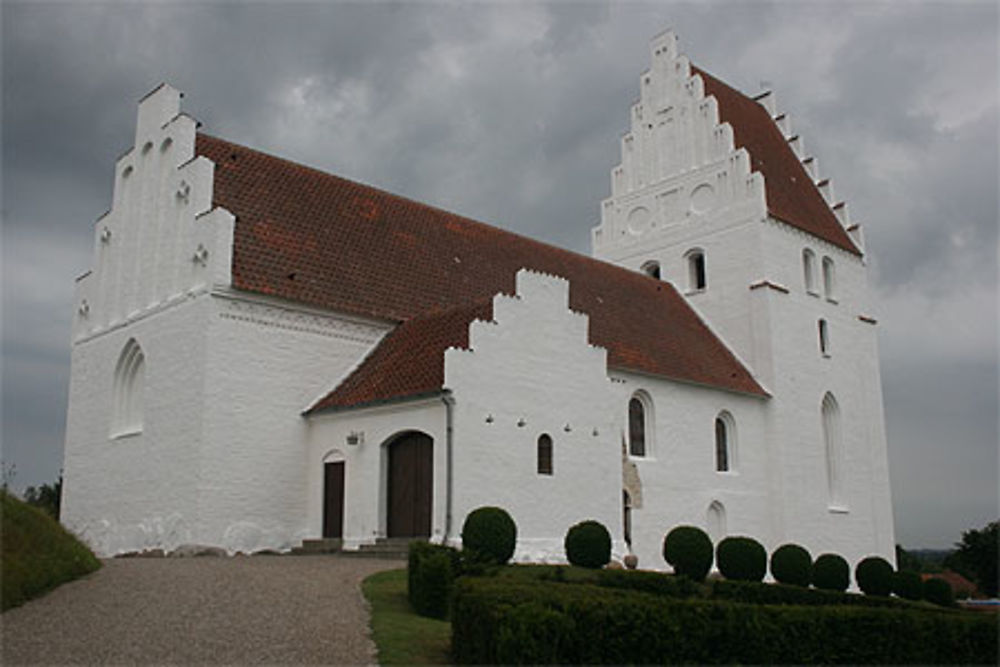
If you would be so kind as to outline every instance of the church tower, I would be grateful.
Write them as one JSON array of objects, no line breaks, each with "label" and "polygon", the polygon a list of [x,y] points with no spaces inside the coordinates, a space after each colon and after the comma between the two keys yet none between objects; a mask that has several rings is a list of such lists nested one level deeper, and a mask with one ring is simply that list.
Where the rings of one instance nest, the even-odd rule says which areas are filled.
[{"label": "church tower", "polygon": [[804,153],[802,139],[791,131],[787,114],[778,112],[771,92],[750,98],[697,67],[678,52],[676,35],[669,31],[656,36],[650,44],[651,68],[640,76],[640,98],[631,106],[630,127],[621,139],[621,161],[611,172],[611,196],[602,203],[600,224],[591,231],[593,256],[672,283],[770,393],[766,434],[770,492],[776,508],[770,534],[822,547],[822,534],[865,534],[885,557],[893,555],[893,535],[875,321],[870,311],[864,250],[859,226],[849,221],[846,204],[835,200],[829,179],[820,177],[816,160]]}]

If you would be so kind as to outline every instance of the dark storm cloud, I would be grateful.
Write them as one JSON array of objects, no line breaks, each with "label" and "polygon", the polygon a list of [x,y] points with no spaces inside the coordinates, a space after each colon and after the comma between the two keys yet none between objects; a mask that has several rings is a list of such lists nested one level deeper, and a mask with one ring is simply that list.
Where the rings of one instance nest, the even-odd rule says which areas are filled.
[{"label": "dark storm cloud", "polygon": [[3,458],[19,462],[19,486],[52,480],[59,470],[67,386],[73,278],[89,266],[93,223],[110,203],[113,160],[131,145],[136,100],[164,79],[185,92],[184,110],[201,121],[205,131],[582,252],[589,252],[589,230],[597,223],[642,71],[648,66],[648,39],[668,26],[677,29],[682,50],[701,66],[751,94],[770,81],[791,121],[866,231],[880,328],[898,533],[909,546],[944,546],[996,509],[996,460],[997,8],[992,4],[841,3],[389,4],[256,3],[56,4],[6,2],[3,6]]}]

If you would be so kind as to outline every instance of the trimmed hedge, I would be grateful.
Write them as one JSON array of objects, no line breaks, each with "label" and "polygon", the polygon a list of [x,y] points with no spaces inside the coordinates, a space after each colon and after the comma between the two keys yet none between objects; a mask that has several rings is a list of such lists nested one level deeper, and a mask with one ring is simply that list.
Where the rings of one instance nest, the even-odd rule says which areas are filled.
[{"label": "trimmed hedge", "polygon": [[412,607],[420,616],[445,619],[448,615],[451,595],[454,581],[462,572],[460,551],[450,547],[422,542],[413,542],[409,545],[408,564],[408,598]]},{"label": "trimmed hedge", "polygon": [[568,530],[564,540],[564,547],[567,559],[570,564],[591,569],[600,569],[610,561],[611,553],[611,536],[605,527],[599,522],[592,520],[587,520],[576,524]]},{"label": "trimmed hedge", "polygon": [[686,576],[696,581],[703,581],[711,568],[713,557],[713,549],[711,541],[706,533],[698,527],[682,525],[674,528],[665,536],[663,547],[663,555],[667,563],[673,567],[675,574]]},{"label": "trimmed hedge", "polygon": [[602,587],[638,591],[674,598],[687,598],[696,597],[701,594],[703,588],[686,577],[680,577],[652,571],[634,570],[602,570],[598,573],[597,584]]},{"label": "trimmed hedge", "polygon": [[902,598],[913,601],[921,600],[923,596],[923,588],[921,579],[918,573],[911,571],[898,571],[893,574],[892,579],[892,592]]},{"label": "trimmed hedge", "polygon": [[805,588],[791,585],[728,581],[713,581],[709,597],[712,599],[762,605],[828,606],[832,605],[903,609],[926,608],[917,606],[913,603],[895,598],[874,597],[839,591]]},{"label": "trimmed hedge", "polygon": [[934,604],[945,607],[954,607],[954,595],[951,587],[946,581],[936,578],[928,578],[923,583],[923,598],[928,601]]},{"label": "trimmed hedge", "polygon": [[639,592],[580,585],[472,578],[457,581],[454,599],[452,657],[459,664],[544,664],[787,663],[994,663],[996,655],[997,630],[995,619],[984,615],[854,607],[812,607],[750,605],[699,600],[675,600]]},{"label": "trimmed hedge", "polygon": [[767,569],[767,553],[763,546],[753,538],[733,536],[724,538],[716,547],[716,560],[720,573],[727,579],[741,581],[762,581]]},{"label": "trimmed hedge", "polygon": [[890,595],[892,588],[893,567],[889,562],[879,556],[870,556],[860,561],[855,568],[855,580],[860,590],[866,594],[886,597]]},{"label": "trimmed hedge", "polygon": [[847,561],[839,555],[826,553],[819,556],[813,564],[811,580],[814,586],[822,590],[845,591],[849,585],[849,576],[850,570]]},{"label": "trimmed hedge", "polygon": [[498,507],[481,507],[468,514],[462,527],[462,549],[477,553],[485,559],[501,564],[507,563],[515,551],[517,533],[516,524],[506,511]]},{"label": "trimmed hedge", "polygon": [[775,580],[780,583],[805,587],[809,587],[811,581],[812,563],[812,557],[808,550],[796,544],[786,544],[781,546],[771,555],[770,564],[770,571]]}]

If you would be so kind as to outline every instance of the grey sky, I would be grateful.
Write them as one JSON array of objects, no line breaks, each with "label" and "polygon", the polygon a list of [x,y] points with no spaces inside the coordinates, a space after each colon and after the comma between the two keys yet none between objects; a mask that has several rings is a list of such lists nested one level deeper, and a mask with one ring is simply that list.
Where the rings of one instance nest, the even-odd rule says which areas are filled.
[{"label": "grey sky", "polygon": [[995,3],[764,3],[488,4],[96,3],[6,2],[2,6],[2,290],[2,457],[17,466],[15,488],[55,480],[60,469],[68,381],[73,278],[89,268],[93,222],[110,204],[113,160],[131,144],[137,100],[163,80],[185,91],[184,107],[207,132],[582,252],[589,252],[589,229],[596,224],[641,72],[648,64],[648,40],[664,28],[676,29],[682,51],[703,68],[750,94],[768,81],[804,142],[866,233],[879,325],[897,540],[910,547],[944,547],[998,515],[997,233],[998,229],[998,11]]}]

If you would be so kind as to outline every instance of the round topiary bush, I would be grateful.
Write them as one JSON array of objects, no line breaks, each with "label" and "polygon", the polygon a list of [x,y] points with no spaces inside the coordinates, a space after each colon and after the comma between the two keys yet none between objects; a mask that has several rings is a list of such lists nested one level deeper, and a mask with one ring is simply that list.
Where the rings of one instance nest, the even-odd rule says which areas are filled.
[{"label": "round topiary bush", "polygon": [[770,562],[770,571],[775,580],[780,583],[808,587],[811,581],[812,558],[808,550],[796,544],[786,544],[781,546],[772,554]]},{"label": "round topiary bush", "polygon": [[663,545],[663,554],[666,562],[673,567],[675,574],[686,576],[696,581],[703,581],[711,567],[713,559],[713,549],[711,541],[705,531],[693,526],[679,526],[672,529],[665,537]]},{"label": "round topiary bush", "polygon": [[850,568],[846,560],[837,554],[821,554],[813,564],[811,582],[816,588],[835,591],[846,591],[849,585]]},{"label": "round topiary bush", "polygon": [[954,606],[954,598],[951,586],[944,580],[937,578],[929,578],[923,582],[923,598],[931,603],[947,607]]},{"label": "round topiary bush", "polygon": [[516,543],[517,531],[514,521],[506,511],[497,507],[481,507],[471,512],[466,518],[462,530],[462,548],[499,564],[505,564],[513,555]]},{"label": "round topiary bush", "polygon": [[610,561],[611,551],[611,536],[605,527],[599,522],[592,520],[586,520],[571,527],[565,536],[564,545],[566,556],[570,563],[577,566],[594,569],[601,568]]},{"label": "round topiary bush", "polygon": [[763,546],[753,538],[747,537],[726,537],[716,547],[716,560],[720,573],[727,579],[739,581],[753,581],[758,582],[762,580],[767,570],[767,553]]},{"label": "round topiary bush", "polygon": [[922,599],[923,591],[923,587],[921,579],[918,573],[911,571],[898,571],[893,574],[892,579],[892,592],[902,598],[913,601],[918,601]]},{"label": "round topiary bush", "polygon": [[893,566],[882,557],[872,556],[865,558],[858,563],[855,569],[855,580],[859,587],[866,595],[879,596],[887,596],[891,593],[892,587]]}]

